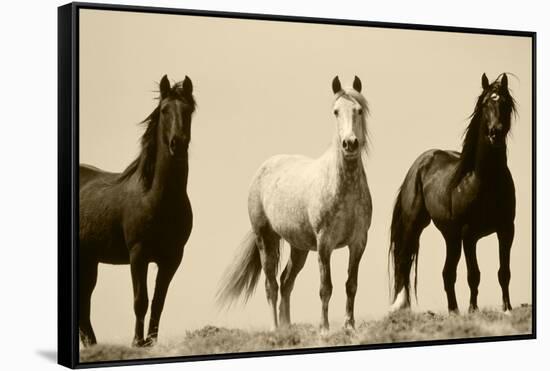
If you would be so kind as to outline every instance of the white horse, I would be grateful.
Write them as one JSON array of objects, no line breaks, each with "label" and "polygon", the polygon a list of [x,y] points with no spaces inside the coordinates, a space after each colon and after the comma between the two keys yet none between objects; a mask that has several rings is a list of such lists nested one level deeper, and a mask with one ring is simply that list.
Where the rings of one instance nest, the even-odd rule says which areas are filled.
[{"label": "white horse", "polygon": [[[246,299],[254,292],[262,267],[266,277],[265,284],[267,299],[271,312],[273,329],[290,324],[290,297],[296,277],[304,265],[309,251],[317,251],[320,271],[321,331],[325,334],[329,329],[328,306],[332,291],[330,260],[332,251],[345,246],[349,248],[348,278],[346,284],[347,301],[345,327],[354,329],[354,308],[359,264],[366,246],[372,211],[371,197],[363,164],[367,148],[367,133],[366,118],[368,111],[367,102],[361,93],[361,81],[356,75],[352,88],[342,89],[338,76],[332,82],[334,97],[333,112],[337,123],[333,142],[329,149],[318,159],[311,159],[303,156],[279,155],[270,158],[261,166],[254,177],[249,191],[248,208],[252,229],[242,244],[242,253],[229,269],[217,297],[222,304],[232,302],[243,294]],[[291,245],[290,258],[280,278],[281,297],[278,320],[276,308],[278,297],[277,271],[280,255],[281,237]]]}]

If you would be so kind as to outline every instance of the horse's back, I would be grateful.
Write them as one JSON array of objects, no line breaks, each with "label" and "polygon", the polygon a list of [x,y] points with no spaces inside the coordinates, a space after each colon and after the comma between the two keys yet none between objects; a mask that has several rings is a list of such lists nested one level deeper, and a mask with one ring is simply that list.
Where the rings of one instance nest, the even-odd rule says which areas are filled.
[{"label": "horse's back", "polygon": [[270,190],[279,189],[292,188],[296,191],[301,185],[300,183],[304,176],[309,170],[314,160],[305,156],[297,155],[277,155],[269,158],[262,164],[254,176],[250,189],[250,193],[259,192],[267,192]]},{"label": "horse's back", "polygon": [[416,171],[421,170],[425,172],[430,170],[431,167],[437,166],[441,167],[441,166],[457,164],[460,158],[460,153],[456,151],[436,149],[431,149],[426,151],[419,155],[413,164],[410,170]]},{"label": "horse's back", "polygon": [[80,164],[79,169],[79,185],[80,189],[92,180],[102,177],[112,177],[116,175],[115,173],[108,172],[100,169],[94,166],[85,164]]},{"label": "horse's back", "polygon": [[274,175],[277,176],[283,173],[291,174],[297,171],[300,172],[312,164],[314,160],[308,157],[301,155],[293,155],[279,154],[281,155],[276,155],[269,158],[260,166],[259,170],[255,176],[266,175],[270,176]]}]

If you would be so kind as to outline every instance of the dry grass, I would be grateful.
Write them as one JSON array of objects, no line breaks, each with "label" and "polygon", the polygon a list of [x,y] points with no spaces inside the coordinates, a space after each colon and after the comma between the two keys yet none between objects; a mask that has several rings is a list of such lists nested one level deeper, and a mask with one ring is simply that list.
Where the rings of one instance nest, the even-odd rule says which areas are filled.
[{"label": "dry grass", "polygon": [[196,331],[188,332],[181,341],[175,341],[169,344],[163,343],[148,349],[133,348],[126,346],[103,344],[80,350],[81,362],[87,362],[194,355],[204,355],[226,353],[259,351],[298,348],[310,348],[342,345],[373,344],[427,340],[466,338],[507,335],[531,334],[532,308],[529,304],[516,309],[509,316],[493,310],[483,310],[474,314],[451,316],[429,312],[418,313],[406,311],[391,314],[379,320],[360,322],[354,332],[341,329],[332,330],[328,336],[321,336],[316,325],[300,324],[273,332],[267,331],[248,331],[208,326]]}]

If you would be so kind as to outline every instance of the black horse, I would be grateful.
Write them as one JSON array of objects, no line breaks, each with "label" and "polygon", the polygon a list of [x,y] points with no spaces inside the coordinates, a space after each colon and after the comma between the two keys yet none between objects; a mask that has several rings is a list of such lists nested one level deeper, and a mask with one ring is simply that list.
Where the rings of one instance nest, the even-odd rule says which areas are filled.
[{"label": "black horse", "polygon": [[417,263],[420,235],[431,219],[444,237],[446,244],[446,259],[443,271],[444,286],[447,296],[449,313],[459,312],[455,292],[456,271],[463,247],[467,265],[467,278],[471,293],[469,311],[476,311],[480,275],[476,254],[476,244],[480,238],[496,232],[498,237],[500,265],[498,279],[502,290],[503,312],[512,310],[509,297],[510,265],[510,251],[514,235],[515,203],[515,190],[513,180],[507,165],[506,139],[510,129],[512,114],[516,114],[515,102],[508,89],[508,79],[506,74],[502,74],[491,85],[484,73],[482,79],[483,92],[479,97],[464,136],[462,152],[431,150],[424,153],[416,160],[408,172],[397,197],[392,217],[390,254],[393,258],[394,276],[394,297],[393,310],[410,307],[410,268],[415,264],[415,292]]},{"label": "black horse", "polygon": [[[80,165],[79,218],[80,222],[79,273],[79,328],[81,340],[84,346],[95,344],[96,339],[90,320],[90,307],[91,295],[97,281],[98,263],[117,264],[130,264],[134,298],[135,325],[134,346],[151,346],[157,341],[159,323],[169,285],[182,259],[184,246],[188,239],[192,228],[192,211],[186,189],[188,177],[188,147],[191,136],[191,118],[195,108],[192,83],[188,77],[171,87],[166,75],[161,79],[159,104],[144,121],[147,126],[141,140],[141,152],[122,174],[108,172],[86,165]],[[151,307],[151,315],[147,338],[144,340],[144,318],[148,308],[147,275],[149,263],[156,263],[158,267],[155,290]]]}]

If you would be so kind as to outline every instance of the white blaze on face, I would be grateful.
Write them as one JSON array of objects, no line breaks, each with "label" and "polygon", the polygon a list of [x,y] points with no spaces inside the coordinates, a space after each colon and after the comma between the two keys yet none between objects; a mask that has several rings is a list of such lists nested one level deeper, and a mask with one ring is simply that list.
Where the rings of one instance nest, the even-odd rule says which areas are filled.
[{"label": "white blaze on face", "polygon": [[363,110],[360,104],[353,100],[345,96],[342,96],[335,101],[334,106],[334,113],[337,124],[337,129],[340,141],[341,144],[346,140],[351,140],[356,139],[359,143],[358,149],[363,145],[363,125],[362,120]]}]

